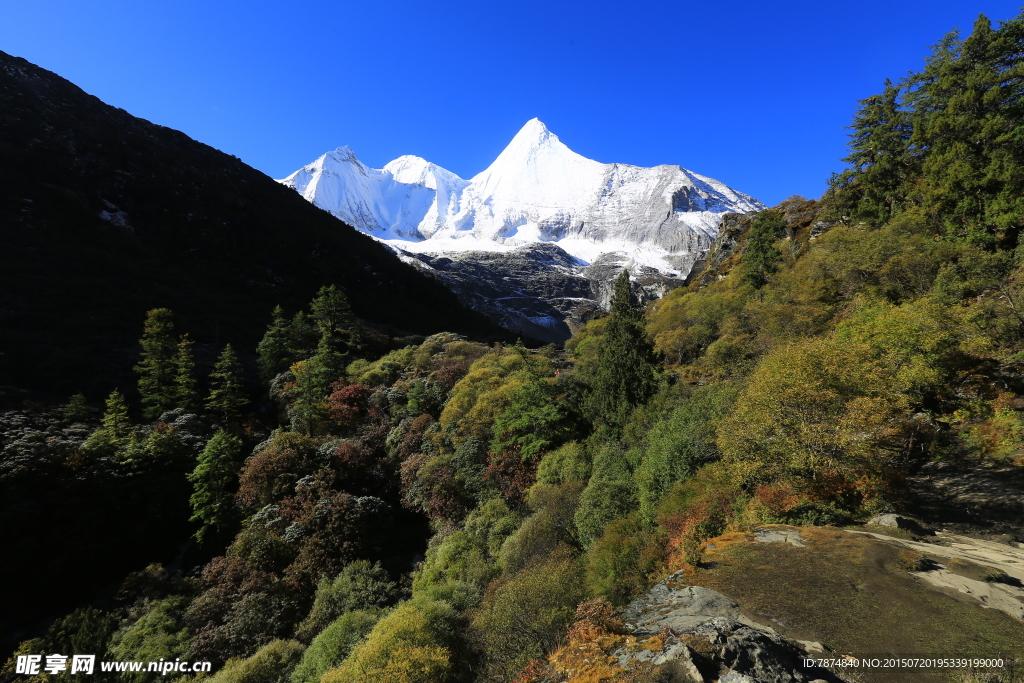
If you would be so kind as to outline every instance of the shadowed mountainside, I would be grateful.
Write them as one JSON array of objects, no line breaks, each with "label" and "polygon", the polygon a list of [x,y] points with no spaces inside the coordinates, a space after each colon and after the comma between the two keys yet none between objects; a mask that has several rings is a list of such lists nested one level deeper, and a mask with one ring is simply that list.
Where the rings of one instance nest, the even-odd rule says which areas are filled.
[{"label": "shadowed mountainside", "polygon": [[357,316],[394,330],[415,333],[455,330],[477,337],[502,335],[500,328],[464,308],[444,286],[403,264],[386,249],[237,159],[193,140],[181,132],[150,123],[104,103],[65,80],[22,59],[0,52],[0,240],[0,383],[59,392],[72,387],[101,390],[133,381],[120,375],[131,366],[145,311],[158,306],[175,310],[179,328],[201,343],[254,347],[273,306],[279,303],[293,313],[324,284],[335,283],[344,289]]}]

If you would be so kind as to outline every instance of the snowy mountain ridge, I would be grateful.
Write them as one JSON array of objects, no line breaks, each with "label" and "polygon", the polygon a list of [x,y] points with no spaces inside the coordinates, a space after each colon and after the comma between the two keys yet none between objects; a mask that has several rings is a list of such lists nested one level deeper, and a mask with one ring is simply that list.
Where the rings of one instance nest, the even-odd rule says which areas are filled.
[{"label": "snowy mountain ridge", "polygon": [[762,210],[764,204],[715,180],[674,165],[647,167],[596,162],[572,151],[536,118],[528,121],[490,166],[468,181],[418,156],[402,156],[379,169],[368,168],[346,146],[327,153],[279,182],[298,191],[310,202],[395,249],[401,259],[444,281],[468,304],[508,328],[534,339],[561,342],[597,311],[608,306],[612,282],[622,268],[629,268],[635,292],[642,300],[652,300],[681,285],[696,261],[709,249],[724,214]]},{"label": "snowy mountain ridge", "polygon": [[721,214],[764,209],[760,202],[717,181],[678,166],[664,165],[649,168],[593,161],[573,152],[536,118],[528,122],[489,167],[469,180],[416,156],[402,156],[380,169],[367,168],[348,147],[339,147],[280,181],[299,192],[308,200],[351,225],[405,252],[439,254],[469,251],[506,251],[537,242],[554,242],[570,255],[590,265],[604,254],[617,253],[668,274],[683,275],[701,247],[713,239]]}]

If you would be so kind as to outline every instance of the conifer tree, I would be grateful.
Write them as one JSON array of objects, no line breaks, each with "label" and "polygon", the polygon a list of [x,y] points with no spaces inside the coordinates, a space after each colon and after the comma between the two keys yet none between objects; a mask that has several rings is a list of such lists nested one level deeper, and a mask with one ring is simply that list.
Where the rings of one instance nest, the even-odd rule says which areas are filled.
[{"label": "conifer tree", "polygon": [[142,359],[133,369],[139,374],[138,386],[142,401],[144,418],[154,419],[164,412],[175,407],[177,392],[175,384],[175,360],[176,346],[173,335],[173,314],[169,309],[159,308],[148,311],[143,336],[140,341],[143,350]]},{"label": "conifer tree", "polygon": [[107,398],[105,404],[105,411],[99,428],[89,435],[83,445],[85,451],[108,456],[113,455],[123,448],[134,435],[128,413],[128,408],[123,396],[116,388]]},{"label": "conifer tree", "polygon": [[996,28],[981,14],[969,36],[963,40],[954,32],[945,36],[934,48],[922,72],[910,74],[896,86],[887,81],[884,93],[864,100],[852,127],[851,155],[845,159],[853,166],[831,180],[828,201],[839,213],[880,221],[909,209],[925,219],[936,233],[944,233],[950,238],[990,246],[1013,246],[1024,219],[1024,126],[1024,17],[1024,13]]},{"label": "conifer tree", "polygon": [[310,366],[307,376],[310,390],[317,401],[323,401],[330,392],[330,388],[333,383],[344,377],[346,368],[349,361],[348,355],[338,350],[330,335],[325,333],[318,344],[316,352],[310,360]]},{"label": "conifer tree", "polygon": [[313,433],[315,426],[326,414],[326,400],[331,390],[331,385],[343,378],[348,361],[348,356],[338,351],[331,335],[324,332],[313,356],[292,366],[299,388],[295,401],[290,410],[296,430],[309,434]]},{"label": "conifer tree", "polygon": [[288,324],[286,328],[287,345],[290,364],[309,357],[315,352],[319,336],[317,330],[310,318],[305,312],[300,309]]},{"label": "conifer tree", "polygon": [[914,144],[928,152],[922,169],[925,179],[921,201],[933,215],[941,218],[949,234],[978,242],[988,242],[1009,228],[1018,229],[1024,217],[1024,179],[1019,171],[1024,159],[1024,142],[1020,122],[1024,109],[1021,96],[1024,89],[1024,26],[1020,17],[994,30],[986,17],[982,14],[975,23],[971,35],[961,42],[951,34],[937,47],[924,72],[916,77],[912,102],[921,114],[922,121],[915,131]]},{"label": "conifer tree", "polygon": [[248,403],[242,381],[242,367],[230,344],[227,344],[218,359],[210,376],[210,392],[205,402],[207,409],[223,421],[232,422],[240,419],[242,412]]},{"label": "conifer tree", "polygon": [[212,438],[199,456],[196,468],[187,478],[193,485],[194,491],[190,499],[193,514],[190,521],[202,524],[195,534],[195,539],[201,543],[211,534],[223,531],[230,516],[234,498],[232,490],[241,461],[242,440],[221,429]]},{"label": "conifer tree", "polygon": [[351,319],[351,310],[346,296],[334,285],[321,287],[311,304],[312,317],[320,331],[321,335],[327,334],[334,336],[340,327]]},{"label": "conifer tree", "polygon": [[120,440],[128,436],[132,430],[126,401],[121,393],[115,388],[105,401],[105,412],[101,422],[101,428],[115,439]]},{"label": "conifer tree", "polygon": [[884,92],[863,100],[851,126],[851,154],[843,159],[852,166],[839,180],[839,184],[847,184],[845,211],[850,211],[855,203],[857,215],[886,221],[900,207],[908,178],[919,172],[918,160],[909,146],[912,130],[910,116],[900,108],[900,89],[886,78]]},{"label": "conifer tree", "polygon": [[741,280],[757,288],[762,287],[767,281],[768,275],[777,272],[777,263],[781,257],[779,250],[774,246],[780,231],[784,229],[785,222],[782,216],[776,211],[766,210],[756,216],[747,235],[747,245],[743,260],[745,269]]},{"label": "conifer tree", "polygon": [[174,361],[175,372],[176,406],[190,412],[194,412],[199,409],[200,399],[199,393],[197,388],[198,382],[195,372],[195,365],[191,347],[193,343],[187,333],[180,337]]},{"label": "conifer tree", "polygon": [[623,270],[615,282],[611,305],[611,311],[599,349],[597,363],[590,382],[591,386],[585,405],[589,417],[596,425],[606,427],[612,435],[618,435],[635,407],[645,403],[657,388],[657,362],[651,342],[646,332],[643,310],[634,300],[631,291],[628,271]]},{"label": "conifer tree", "polygon": [[290,365],[291,356],[289,346],[288,322],[285,318],[283,308],[279,305],[273,309],[271,323],[256,349],[261,381],[267,382]]},{"label": "conifer tree", "polygon": [[65,421],[72,423],[77,422],[83,422],[90,418],[93,414],[93,410],[83,393],[77,393],[71,396],[67,404],[62,409],[62,415]]}]

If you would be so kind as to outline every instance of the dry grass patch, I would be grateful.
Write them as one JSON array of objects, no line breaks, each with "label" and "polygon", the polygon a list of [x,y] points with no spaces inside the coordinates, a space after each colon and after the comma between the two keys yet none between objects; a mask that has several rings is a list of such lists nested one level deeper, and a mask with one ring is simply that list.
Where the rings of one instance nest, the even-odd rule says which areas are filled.
[{"label": "dry grass patch", "polygon": [[[800,532],[807,547],[801,548],[784,543],[761,543],[742,538],[743,534],[728,534],[705,543],[704,568],[688,571],[684,580],[722,592],[737,602],[749,618],[772,627],[787,637],[821,642],[841,654],[882,656],[889,654],[946,657],[1009,655],[1024,652],[1024,624],[999,611],[984,608],[968,596],[947,594],[934,589],[907,572],[908,568],[927,558],[906,556],[906,550],[878,540],[829,527],[801,527]],[[915,681],[949,681],[949,672],[918,670],[861,672],[864,681],[890,682]]]}]

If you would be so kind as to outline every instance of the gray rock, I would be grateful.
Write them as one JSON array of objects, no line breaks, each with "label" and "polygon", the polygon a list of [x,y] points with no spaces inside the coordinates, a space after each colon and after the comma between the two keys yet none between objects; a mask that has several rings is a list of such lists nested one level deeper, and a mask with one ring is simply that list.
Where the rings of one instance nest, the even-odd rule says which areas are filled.
[{"label": "gray rock", "polygon": [[812,225],[809,235],[809,240],[812,241],[816,239],[830,230],[838,223],[820,220]]},{"label": "gray rock", "polygon": [[[622,616],[638,638],[667,633],[662,649],[656,652],[624,648],[614,653],[620,665],[628,668],[633,664],[646,663],[660,668],[663,683],[702,683],[717,679],[702,677],[699,667],[704,666],[706,671],[713,669],[719,683],[809,683],[813,678],[835,683],[842,679],[817,667],[812,674],[802,668],[802,658],[806,656],[806,648],[743,616],[738,605],[726,595],[703,587],[680,584],[681,573],[676,573],[658,584],[627,607]],[[695,653],[684,638],[705,638],[710,648],[699,650],[715,660],[697,659]],[[768,529],[779,538],[768,537],[776,541],[791,542],[800,538],[790,536],[787,529]],[[818,643],[807,643],[819,652],[824,648]]]},{"label": "gray rock", "polygon": [[760,681],[743,674],[734,671],[730,671],[720,678],[718,683],[760,683]]},{"label": "gray rock", "polygon": [[[438,279],[455,292],[463,303],[522,336],[550,343],[563,343],[574,331],[609,307],[614,281],[623,268],[629,268],[633,293],[642,304],[653,301],[684,284],[684,280],[626,260],[620,254],[605,254],[590,264],[578,260],[553,243],[529,244],[507,252],[474,251],[449,253],[442,255],[401,252],[401,259]],[[691,250],[672,256],[678,263],[672,264],[682,272],[688,272],[695,256],[707,248],[706,236],[694,234]]]},{"label": "gray rock", "polygon": [[897,514],[890,513],[877,516],[869,520],[867,524],[896,528],[913,532],[917,532],[921,531],[921,526],[915,521],[911,519]]},{"label": "gray rock", "polygon": [[777,542],[788,543],[796,547],[806,547],[798,530],[794,529],[778,528],[760,528],[755,530],[755,540],[759,542]]}]

